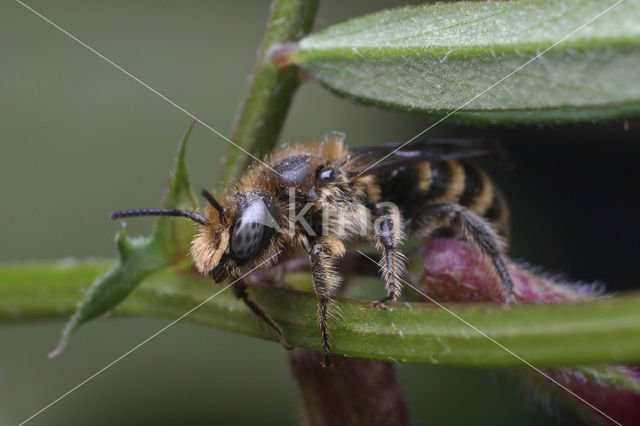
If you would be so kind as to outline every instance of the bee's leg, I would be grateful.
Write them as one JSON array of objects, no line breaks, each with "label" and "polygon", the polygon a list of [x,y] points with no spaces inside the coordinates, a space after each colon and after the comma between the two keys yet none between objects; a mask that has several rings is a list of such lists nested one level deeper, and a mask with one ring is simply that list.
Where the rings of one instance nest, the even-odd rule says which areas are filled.
[{"label": "bee's leg", "polygon": [[319,298],[318,315],[318,321],[322,337],[324,356],[324,362],[325,366],[330,366],[330,361],[329,352],[330,348],[329,333],[327,319],[331,301],[331,297],[340,284],[340,277],[336,272],[334,266],[335,260],[343,255],[345,251],[345,247],[341,241],[334,237],[326,236],[318,237],[311,245],[310,252],[310,259],[313,283],[316,294]]},{"label": "bee's leg", "polygon": [[377,206],[374,212],[376,219],[374,225],[374,239],[376,246],[382,253],[382,257],[379,263],[380,272],[386,283],[387,296],[376,302],[374,306],[384,308],[387,301],[395,301],[402,289],[402,277],[406,271],[406,257],[397,249],[404,238],[402,219],[398,209],[385,206]]},{"label": "bee's leg", "polygon": [[455,219],[459,220],[462,236],[468,240],[491,258],[493,264],[503,284],[507,298],[507,303],[515,302],[513,291],[513,283],[507,269],[503,255],[504,243],[488,222],[469,210],[457,204],[446,203],[444,204],[435,204],[427,208],[420,218],[421,227],[419,231],[421,237],[428,238],[432,236],[434,232],[440,229],[450,227]]},{"label": "bee's leg", "polygon": [[235,296],[243,301],[256,316],[262,320],[274,331],[283,347],[289,351],[294,348],[286,342],[283,331],[275,321],[263,310],[257,305],[249,299],[245,284],[243,279],[241,279],[232,284],[232,290]]}]

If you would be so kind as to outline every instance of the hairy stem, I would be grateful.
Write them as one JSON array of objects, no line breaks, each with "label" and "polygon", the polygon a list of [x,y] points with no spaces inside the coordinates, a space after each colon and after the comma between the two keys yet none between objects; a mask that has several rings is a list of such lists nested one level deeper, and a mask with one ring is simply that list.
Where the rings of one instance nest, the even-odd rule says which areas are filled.
[{"label": "hairy stem", "polygon": [[[317,6],[317,0],[274,0],[271,5],[271,10],[266,29],[248,92],[234,123],[232,137],[233,142],[258,158],[275,145],[283,124],[294,93],[298,85],[298,69],[294,66],[281,67],[270,58],[271,47],[297,40],[308,33],[312,26]],[[220,171],[219,181],[223,188],[231,180],[238,177],[253,159],[236,146],[229,146]]]},{"label": "hairy stem", "polygon": [[[640,293],[631,293],[626,295],[574,303],[523,305],[504,308],[494,303],[472,303],[447,306],[458,318],[431,303],[395,304],[385,311],[374,308],[369,300],[337,299],[342,315],[333,322],[334,351],[338,354],[386,360],[467,366],[498,367],[519,367],[525,365],[512,352],[541,368],[592,363],[640,363]],[[33,263],[0,265],[0,323],[20,322],[51,318],[65,319],[72,313],[91,281],[108,270],[112,263],[93,261],[72,263]],[[170,268],[158,272],[145,279],[113,313],[119,315],[145,315],[175,319],[223,288],[187,269]],[[259,285],[249,289],[252,299],[267,311],[282,327],[289,343],[298,347],[320,350],[320,341],[315,316],[317,300],[314,294]],[[253,318],[251,313],[227,289],[183,319],[275,341],[274,333]],[[458,319],[463,319],[512,351],[508,352]],[[300,280],[310,280],[308,275],[300,274]]]}]

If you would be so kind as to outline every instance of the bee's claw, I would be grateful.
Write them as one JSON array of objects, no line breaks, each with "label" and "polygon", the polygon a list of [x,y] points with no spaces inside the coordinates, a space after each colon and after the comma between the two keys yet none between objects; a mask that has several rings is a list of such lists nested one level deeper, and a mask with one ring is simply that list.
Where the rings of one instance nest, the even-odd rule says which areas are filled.
[{"label": "bee's claw", "polygon": [[276,334],[281,345],[284,349],[288,350],[292,350],[296,347],[294,346],[289,344],[286,340],[282,332],[279,328],[274,330]]},{"label": "bee's claw", "polygon": [[289,344],[285,341],[284,340],[280,340],[281,345],[287,350],[292,350],[296,347]]},{"label": "bee's claw", "polygon": [[386,302],[394,300],[393,299],[393,297],[389,296],[387,296],[377,301],[373,304],[376,308],[385,310],[387,307]]},{"label": "bee's claw", "polygon": [[328,368],[332,367],[332,363],[330,357],[331,356],[327,353],[324,354],[324,359],[322,365],[324,368]]}]

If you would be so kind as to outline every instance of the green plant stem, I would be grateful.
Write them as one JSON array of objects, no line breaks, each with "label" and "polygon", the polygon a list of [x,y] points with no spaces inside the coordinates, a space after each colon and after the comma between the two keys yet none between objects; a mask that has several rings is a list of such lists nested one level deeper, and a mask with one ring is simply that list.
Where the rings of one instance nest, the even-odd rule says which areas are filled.
[{"label": "green plant stem", "polygon": [[[547,367],[596,363],[639,363],[640,357],[640,292],[572,304],[521,305],[505,309],[495,304],[478,303],[459,305],[447,305],[451,311],[530,363]],[[335,353],[376,359],[465,366],[502,367],[524,366],[523,362],[448,312],[432,304],[414,303],[410,306],[400,303],[385,311],[373,308],[370,301],[338,299],[341,313],[332,325]],[[55,318],[65,318],[72,313],[90,282],[108,269],[110,263],[102,261],[87,261],[70,264],[50,263],[13,264],[0,266],[0,322],[6,323]],[[149,277],[115,310],[115,314],[157,316],[175,319],[223,288],[189,270],[166,269]],[[250,287],[251,298],[268,312],[282,326],[289,342],[296,346],[316,350],[320,349],[315,313],[317,301],[313,294],[265,286]],[[225,290],[183,319],[273,341],[274,335],[253,317],[229,290]]]},{"label": "green plant stem", "polygon": [[[279,67],[269,56],[270,50],[273,46],[297,40],[308,33],[312,26],[317,6],[317,0],[274,0],[271,5],[271,10],[266,29],[248,92],[234,123],[231,140],[236,144],[259,158],[263,154],[275,145],[283,124],[294,93],[298,85],[298,70],[296,66]],[[229,145],[219,176],[219,181],[223,189],[232,180],[237,178],[253,159],[239,148]]]}]

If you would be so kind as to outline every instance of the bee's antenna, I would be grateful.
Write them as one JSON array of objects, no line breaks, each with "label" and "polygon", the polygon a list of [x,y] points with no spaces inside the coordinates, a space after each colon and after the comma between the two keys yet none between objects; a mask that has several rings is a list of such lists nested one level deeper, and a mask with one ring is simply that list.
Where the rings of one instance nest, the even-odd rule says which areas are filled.
[{"label": "bee's antenna", "polygon": [[218,212],[220,217],[222,217],[223,216],[225,212],[225,208],[216,200],[212,194],[205,189],[201,189],[201,194],[205,200],[215,208]]},{"label": "bee's antenna", "polygon": [[122,210],[113,212],[109,215],[110,219],[114,219],[130,217],[145,216],[178,216],[185,217],[206,226],[209,225],[209,221],[202,214],[195,212],[191,212],[174,209],[132,209],[130,210]]}]

